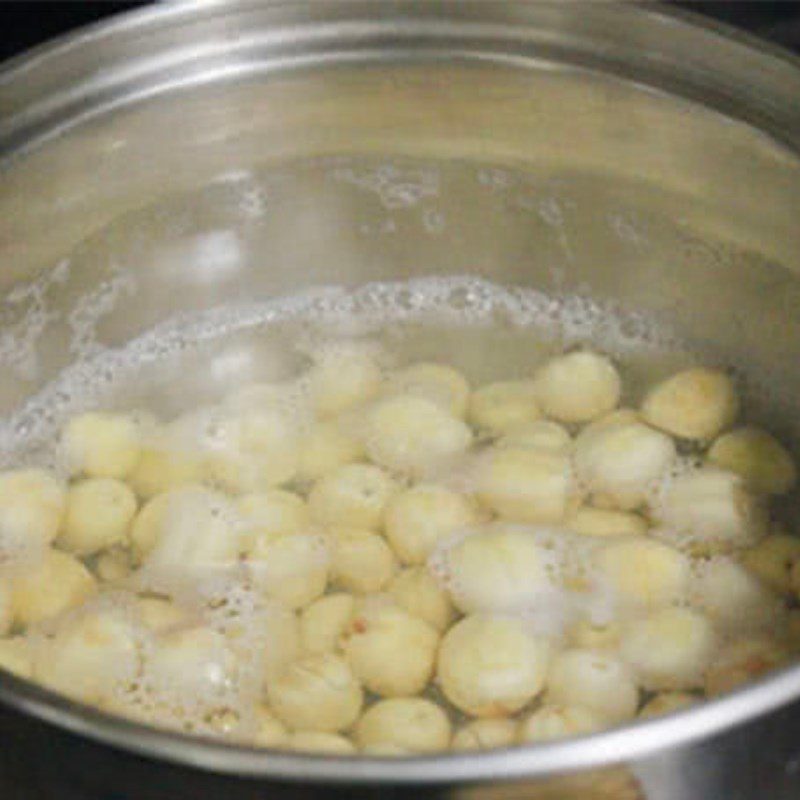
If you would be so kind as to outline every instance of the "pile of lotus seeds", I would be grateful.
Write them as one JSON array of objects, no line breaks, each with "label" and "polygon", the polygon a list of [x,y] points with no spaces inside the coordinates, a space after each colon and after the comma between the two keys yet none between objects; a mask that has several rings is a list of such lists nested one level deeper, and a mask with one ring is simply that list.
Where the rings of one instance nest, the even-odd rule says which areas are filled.
[{"label": "pile of lotus seeds", "polygon": [[741,424],[735,383],[723,370],[688,368],[649,388],[637,408],[621,408],[622,378],[612,359],[586,349],[573,350],[532,368],[529,378],[471,386],[461,373],[447,364],[422,362],[387,370],[381,349],[373,342],[348,339],[320,349],[306,372],[290,382],[241,386],[220,402],[164,422],[148,412],[91,412],[72,417],[62,431],[54,468],[20,468],[0,473],[0,667],[84,703],[148,724],[259,747],[343,755],[398,756],[506,747],[579,735],[689,706],[786,664],[800,646],[800,539],[787,534],[770,514],[770,500],[792,490],[797,472],[788,451],[768,432]]}]

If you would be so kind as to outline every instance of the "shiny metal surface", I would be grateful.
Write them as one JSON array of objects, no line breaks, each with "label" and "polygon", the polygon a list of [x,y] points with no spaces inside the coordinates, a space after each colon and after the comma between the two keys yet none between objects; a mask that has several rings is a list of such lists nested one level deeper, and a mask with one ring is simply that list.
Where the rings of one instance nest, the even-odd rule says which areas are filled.
[{"label": "shiny metal surface", "polygon": [[[173,313],[291,293],[308,286],[469,272],[505,284],[587,294],[653,315],[714,359],[751,365],[751,384],[780,385],[779,397],[753,394],[751,413],[775,417],[772,427],[797,442],[800,429],[800,227],[800,70],[795,59],[655,9],[624,4],[382,0],[331,0],[325,3],[272,1],[165,5],[135,14],[36,51],[0,71],[0,291],[18,290],[2,307],[0,408],[9,412],[70,363],[80,349],[73,320],[87,297],[120,273],[133,282],[92,324],[92,334],[102,346],[116,347]],[[152,731],[75,706],[34,687],[0,675],[0,702],[116,750],[112,751],[3,712],[0,727],[47,746],[64,774],[84,763],[114,762],[114,774],[87,767],[85,797],[108,797],[109,780],[122,782],[117,797],[160,797],[163,785],[204,787],[231,796],[314,795],[272,780],[338,781],[362,784],[427,785],[462,800],[499,795],[482,782],[524,778],[503,797],[644,797],[654,799],[798,797],[798,711],[785,709],[800,696],[800,668],[793,668],[756,686],[678,715],[578,740],[504,752],[405,760],[345,760],[259,752]],[[0,756],[0,785],[10,793],[34,777],[24,758]],[[269,781],[231,781],[168,763]],[[30,358],[19,364],[8,353],[21,342]],[[68,274],[52,272],[67,259]],[[215,387],[190,386],[191,395]]]}]

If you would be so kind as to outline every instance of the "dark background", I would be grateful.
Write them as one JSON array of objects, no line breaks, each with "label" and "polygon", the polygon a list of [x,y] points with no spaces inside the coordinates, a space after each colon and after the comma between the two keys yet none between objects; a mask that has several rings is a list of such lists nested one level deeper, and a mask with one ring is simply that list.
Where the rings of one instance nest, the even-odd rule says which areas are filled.
[{"label": "dark background", "polygon": [[[118,2],[114,0],[79,0],[56,2],[17,2],[0,0],[0,61],[54,36],[121,11],[149,5],[145,0]],[[726,0],[722,2],[676,2],[672,4],[712,17],[800,51],[800,2],[793,0],[782,2],[771,2],[767,0]]]}]

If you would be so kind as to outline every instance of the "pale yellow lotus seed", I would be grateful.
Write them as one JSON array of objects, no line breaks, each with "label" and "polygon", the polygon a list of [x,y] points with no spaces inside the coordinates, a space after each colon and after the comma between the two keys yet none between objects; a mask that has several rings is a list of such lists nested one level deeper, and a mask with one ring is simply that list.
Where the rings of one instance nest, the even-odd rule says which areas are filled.
[{"label": "pale yellow lotus seed", "polygon": [[544,704],[520,723],[517,740],[520,744],[553,741],[592,733],[601,729],[607,722],[588,708],[576,705],[553,704],[548,702]]},{"label": "pale yellow lotus seed", "polygon": [[257,747],[278,749],[288,746],[289,733],[286,727],[265,704],[260,704],[257,708],[255,714],[256,719],[255,731],[251,739],[246,742]]},{"label": "pale yellow lotus seed", "polygon": [[119,612],[97,610],[75,618],[68,618],[59,627],[52,638],[44,639],[34,651],[33,671],[35,679],[47,687],[81,701],[100,705],[112,701],[116,693],[137,676],[140,665],[140,653],[135,632],[129,621]]},{"label": "pale yellow lotus seed", "polygon": [[131,559],[129,551],[121,547],[114,547],[99,555],[96,561],[95,567],[95,571],[100,580],[107,583],[119,583],[124,581],[130,577],[132,569]]},{"label": "pale yellow lotus seed", "polygon": [[634,536],[646,534],[648,527],[647,521],[637,513],[594,508],[589,506],[581,506],[568,516],[564,524],[567,529],[582,535],[602,537],[613,536]]},{"label": "pale yellow lotus seed", "polygon": [[378,531],[383,527],[384,510],[388,502],[397,489],[395,481],[383,470],[371,465],[353,464],[341,467],[321,479],[314,487],[309,497],[309,505],[313,518],[321,524],[331,526],[359,527]]},{"label": "pale yellow lotus seed", "polygon": [[569,642],[573,647],[594,650],[617,650],[622,634],[622,625],[616,620],[610,620],[601,622],[585,619],[576,623],[569,634]]},{"label": "pale yellow lotus seed", "polygon": [[422,619],[438,631],[443,632],[449,627],[455,615],[455,610],[446,590],[442,588],[426,567],[409,567],[397,574],[388,587],[388,592],[398,605],[411,615]]},{"label": "pale yellow lotus seed", "polygon": [[562,521],[570,509],[578,503],[569,457],[552,452],[520,448],[498,448],[486,454],[478,469],[478,498],[487,506],[505,520],[522,522],[555,523]]},{"label": "pale yellow lotus seed", "polygon": [[574,458],[576,474],[585,485],[595,506],[625,510],[632,510],[644,505],[650,485],[666,473],[676,456],[675,444],[668,436],[639,422],[594,425],[581,433],[575,441]]},{"label": "pale yellow lotus seed", "polygon": [[372,461],[385,468],[416,477],[421,477],[446,465],[466,452],[472,441],[472,432],[464,422],[446,413],[435,403],[424,398],[411,395],[398,395],[381,401],[370,411],[367,422],[366,450]]},{"label": "pale yellow lotus seed", "polygon": [[665,529],[678,535],[677,541],[684,539],[692,550],[697,553],[723,551],[755,543],[765,533],[767,522],[766,514],[762,505],[744,486],[741,478],[735,474],[712,467],[704,467],[675,478],[667,490],[660,504],[653,509],[653,514]]},{"label": "pale yellow lotus seed", "polygon": [[267,696],[274,714],[293,730],[317,731],[333,733],[348,729],[359,716],[363,700],[363,693],[359,682],[344,659],[332,653],[304,656],[267,684]]},{"label": "pale yellow lotus seed", "polygon": [[739,412],[739,402],[732,380],[724,373],[718,370],[703,368],[692,368],[678,373],[655,386],[646,396],[641,407],[644,420],[655,427],[682,438],[704,440],[712,438],[733,423]]},{"label": "pale yellow lotus seed", "polygon": [[710,621],[703,615],[690,609],[676,607],[662,609],[639,621],[632,623],[621,642],[621,655],[629,663],[636,674],[641,685],[647,690],[688,690],[702,686],[704,675],[714,655],[716,647],[716,637]]},{"label": "pale yellow lotus seed", "polygon": [[639,695],[633,673],[629,667],[613,655],[607,652],[584,649],[569,649],[556,655],[550,665],[547,677],[545,695],[546,702],[562,706],[587,708],[602,723],[609,725],[619,724],[634,717],[638,706]]},{"label": "pale yellow lotus seed", "polygon": [[573,440],[566,428],[555,422],[548,420],[541,419],[535,421],[523,423],[514,426],[496,442],[498,447],[527,448],[550,451],[555,453],[564,454],[571,452],[573,445]]},{"label": "pale yellow lotus seed", "polygon": [[731,691],[746,683],[762,677],[767,673],[786,665],[790,659],[790,654],[782,644],[769,637],[752,637],[731,642],[715,654],[706,671],[704,687],[706,694],[711,698]]},{"label": "pale yellow lotus seed", "polygon": [[124,414],[90,412],[72,418],[67,424],[63,432],[61,444],[68,467],[73,474],[81,473],[94,478],[110,478],[123,479],[129,476],[137,465],[141,450],[141,429],[135,418]]},{"label": "pale yellow lotus seed", "polygon": [[150,499],[162,493],[202,481],[205,475],[205,466],[203,460],[198,453],[183,452],[165,447],[147,446],[142,449],[140,457],[133,471],[128,475],[127,480],[138,496],[145,499]]},{"label": "pale yellow lotus seed", "polygon": [[438,632],[420,618],[410,615],[393,603],[361,603],[357,608],[344,634],[342,643],[345,656],[353,671],[368,690],[384,697],[408,696],[417,694],[423,690],[432,676],[439,638]]},{"label": "pale yellow lotus seed", "polygon": [[333,652],[339,648],[339,642],[352,617],[355,606],[355,598],[349,593],[335,593],[323,596],[305,608],[300,616],[300,632],[303,650],[310,654],[318,654]]},{"label": "pale yellow lotus seed", "polygon": [[378,592],[386,586],[395,574],[398,566],[393,552],[383,537],[378,534],[358,528],[336,528],[330,530],[328,540],[331,551],[330,575],[332,582],[342,589],[358,594]]},{"label": "pale yellow lotus seed", "polygon": [[477,511],[467,498],[444,487],[427,484],[421,484],[396,494],[386,506],[385,525],[386,537],[400,560],[406,564],[420,564],[425,562],[441,540],[461,529],[466,529],[478,521]]},{"label": "pale yellow lotus seed", "polygon": [[653,608],[684,599],[688,591],[691,573],[689,559],[679,551],[663,543],[639,536],[614,539],[597,553],[596,560],[601,584],[610,590],[616,602],[622,609]]},{"label": "pale yellow lotus seed", "polygon": [[511,719],[501,718],[488,718],[486,719],[475,719],[461,726],[455,731],[451,744],[451,749],[455,751],[467,751],[488,750],[509,747],[517,743],[518,724]]},{"label": "pale yellow lotus seed", "polygon": [[705,613],[719,628],[732,634],[762,630],[779,619],[782,606],[779,598],[767,587],[733,558],[722,556],[701,563],[697,570],[697,576],[694,582],[691,599],[694,605]]},{"label": "pale yellow lotus seed", "polygon": [[55,539],[61,524],[66,500],[66,493],[61,483],[47,471],[38,469],[22,469],[0,472],[0,539],[8,541],[10,545],[42,547],[50,543]]},{"label": "pale yellow lotus seed", "polygon": [[335,422],[322,422],[315,425],[308,431],[300,436],[298,447],[298,478],[303,481],[315,481],[339,467],[362,460],[365,454],[363,444],[354,436],[346,432],[342,424]]},{"label": "pale yellow lotus seed", "polygon": [[471,397],[469,407],[469,421],[473,426],[494,436],[506,434],[522,425],[538,420],[542,416],[537,400],[537,388],[535,382],[528,380],[495,382],[485,385],[476,390]]},{"label": "pale yellow lotus seed", "polygon": [[773,590],[782,594],[790,594],[792,590],[792,583],[791,576],[793,567],[800,562],[800,538],[792,535],[782,534],[770,534],[751,548],[740,554],[740,560],[745,567]]},{"label": "pale yellow lotus seed", "polygon": [[519,711],[540,693],[544,685],[548,665],[549,649],[545,641],[529,635],[520,621],[508,618],[475,615],[467,617],[452,627],[443,638],[439,651],[437,670],[438,682],[447,699],[462,711],[473,716],[486,717],[505,716]]},{"label": "pale yellow lotus seed", "polygon": [[[158,530],[157,539],[147,555],[145,565],[149,569],[178,574],[182,572],[201,571],[232,567],[237,561],[242,550],[242,534],[237,525],[239,518],[232,502],[224,495],[209,489],[186,487],[170,492],[156,526]],[[142,531],[135,522],[131,535],[137,537]]]},{"label": "pale yellow lotus seed", "polygon": [[607,357],[588,351],[576,351],[550,360],[539,369],[535,376],[539,405],[545,415],[562,422],[574,423],[587,422],[613,410],[619,402],[621,391],[621,381],[617,370]]},{"label": "pale yellow lotus seed", "polygon": [[180,626],[186,626],[192,622],[192,616],[188,611],[169,600],[155,597],[141,597],[136,600],[136,605],[139,617],[143,624],[153,632],[161,633]]},{"label": "pale yellow lotus seed", "polygon": [[368,346],[357,343],[339,344],[319,354],[319,359],[309,373],[308,378],[313,404],[317,414],[322,417],[329,417],[337,415],[369,400],[378,392],[382,379],[382,372],[373,350]]},{"label": "pale yellow lotus seed", "polygon": [[243,495],[237,499],[236,506],[244,525],[255,533],[276,534],[283,534],[308,532],[311,526],[311,517],[307,505],[301,496],[285,490],[276,489]]},{"label": "pale yellow lotus seed", "polygon": [[373,747],[377,745],[392,745],[410,753],[432,753],[448,749],[451,737],[451,726],[446,712],[437,704],[427,699],[415,698],[393,698],[380,701],[371,706],[359,720],[355,730],[355,738],[361,748]]},{"label": "pale yellow lotus seed", "polygon": [[418,396],[437,403],[443,410],[454,417],[462,418],[466,415],[470,391],[469,384],[462,374],[451,366],[429,362],[421,362],[400,370],[391,377],[386,388],[388,393]]},{"label": "pale yellow lotus seed", "polygon": [[454,603],[464,613],[483,611],[518,611],[533,608],[537,601],[543,601],[555,588],[547,569],[546,555],[538,546],[528,530],[500,529],[481,532],[469,535],[448,549],[445,555],[451,595]]},{"label": "pale yellow lotus seed", "polygon": [[137,511],[136,498],[132,490],[123,482],[110,478],[90,478],[73,484],[67,494],[66,509],[58,543],[63,549],[81,556],[91,555],[125,540],[131,523]]},{"label": "pale yellow lotus seed", "polygon": [[29,568],[23,570],[13,579],[12,590],[12,601],[15,619],[21,626],[28,626],[56,616],[82,603],[97,591],[96,581],[83,563],[69,554],[54,550],[48,550],[41,561]]},{"label": "pale yellow lotus seed", "polygon": [[757,428],[741,428],[723,435],[716,440],[710,449],[708,455],[709,461],[717,466],[740,475],[751,490],[766,494],[786,494],[796,483],[797,473],[796,466],[790,454],[773,436]]},{"label": "pale yellow lotus seed", "polygon": [[323,538],[313,534],[263,534],[257,538],[249,550],[247,561],[255,580],[266,596],[281,602],[289,608],[296,609],[306,606],[322,595],[326,589],[330,570],[330,551]]}]

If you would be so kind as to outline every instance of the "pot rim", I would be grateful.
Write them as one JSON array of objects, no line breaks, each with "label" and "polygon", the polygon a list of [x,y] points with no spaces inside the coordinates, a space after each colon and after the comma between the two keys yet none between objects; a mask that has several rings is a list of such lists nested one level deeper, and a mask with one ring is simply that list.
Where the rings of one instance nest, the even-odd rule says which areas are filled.
[{"label": "pot rim", "polygon": [[[429,783],[506,778],[537,777],[622,763],[717,734],[777,709],[800,697],[800,665],[788,668],[727,695],[673,714],[570,740],[503,750],[399,759],[316,756],[255,749],[147,727],[71,701],[34,684],[9,675],[0,675],[0,704],[87,738],[132,752],[206,770],[252,777],[359,783]],[[119,35],[194,19],[198,13],[226,13],[254,5],[246,0],[208,0],[199,7],[194,0],[178,1],[130,11],[56,38],[0,65],[0,93],[36,70],[53,67],[79,49],[98,47]],[[690,35],[706,40],[709,49],[724,42],[757,60],[765,69],[776,66],[789,71],[800,86],[800,59],[776,46],[690,12],[617,3],[593,5],[592,14],[617,14],[673,36]],[[366,9],[381,0],[328,0],[329,7],[351,5]],[[290,5],[311,8],[314,2],[267,0],[268,8]],[[438,5],[400,0],[392,6],[406,10]],[[536,0],[510,0],[513,7],[532,5]],[[4,133],[0,123],[0,152]],[[481,0],[488,10],[492,0]],[[800,124],[794,134],[800,139]],[[442,6],[453,7],[448,0]]]}]

